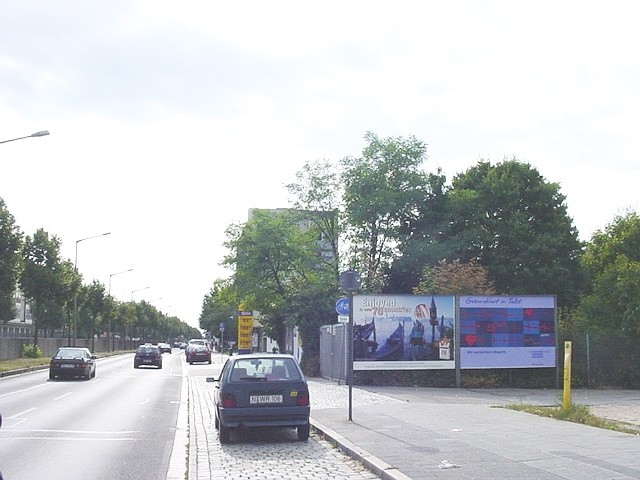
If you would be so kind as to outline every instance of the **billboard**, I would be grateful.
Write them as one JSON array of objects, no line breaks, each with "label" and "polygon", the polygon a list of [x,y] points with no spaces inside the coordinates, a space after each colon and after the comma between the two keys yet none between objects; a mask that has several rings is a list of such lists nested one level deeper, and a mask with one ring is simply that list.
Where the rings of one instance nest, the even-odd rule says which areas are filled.
[{"label": "billboard", "polygon": [[555,296],[458,296],[459,320],[460,365],[461,369],[556,367],[556,309]]},{"label": "billboard", "polygon": [[400,370],[423,369],[454,369],[455,307],[455,297],[451,295],[353,295],[353,370]]}]

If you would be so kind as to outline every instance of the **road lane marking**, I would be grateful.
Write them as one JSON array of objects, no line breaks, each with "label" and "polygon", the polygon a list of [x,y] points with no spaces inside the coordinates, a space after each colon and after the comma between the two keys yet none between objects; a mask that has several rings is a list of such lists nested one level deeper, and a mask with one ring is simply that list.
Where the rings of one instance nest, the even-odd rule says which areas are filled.
[{"label": "road lane marking", "polygon": [[0,398],[2,398],[11,395],[24,392],[38,388],[40,388],[48,385],[49,384],[43,383],[34,386],[19,390],[12,391],[4,394],[0,394]]},{"label": "road lane marking", "polygon": [[[135,435],[140,432],[135,430],[121,431],[109,431],[75,430],[67,430],[45,429],[26,429],[22,430],[17,430],[25,434],[62,434],[72,436],[78,440],[78,435],[90,434],[91,435],[108,435],[112,436],[129,435]],[[3,429],[4,431],[4,424]]]},{"label": "road lane marking", "polygon": [[37,407],[33,407],[33,408],[28,409],[8,417],[6,418],[13,419],[19,419],[23,416],[37,409]]},{"label": "road lane marking", "polygon": [[74,392],[69,392],[57,397],[55,397],[54,400],[56,400],[56,401],[71,395],[73,395]]},{"label": "road lane marking", "polygon": [[[12,434],[11,440],[36,440],[73,441],[78,442],[78,437],[71,436],[69,437],[44,437],[34,436],[18,435]],[[86,441],[119,442],[126,441],[132,442],[136,442],[138,440],[134,437],[112,438],[86,437],[83,437],[82,440]]]}]

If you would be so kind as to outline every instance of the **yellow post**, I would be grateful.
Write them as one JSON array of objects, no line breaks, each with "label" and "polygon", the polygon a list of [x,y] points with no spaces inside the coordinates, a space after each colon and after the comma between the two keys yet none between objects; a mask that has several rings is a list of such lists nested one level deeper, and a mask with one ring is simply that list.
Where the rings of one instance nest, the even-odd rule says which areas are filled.
[{"label": "yellow post", "polygon": [[565,341],[564,371],[563,400],[563,410],[569,410],[571,403],[571,353],[572,345],[571,341]]}]

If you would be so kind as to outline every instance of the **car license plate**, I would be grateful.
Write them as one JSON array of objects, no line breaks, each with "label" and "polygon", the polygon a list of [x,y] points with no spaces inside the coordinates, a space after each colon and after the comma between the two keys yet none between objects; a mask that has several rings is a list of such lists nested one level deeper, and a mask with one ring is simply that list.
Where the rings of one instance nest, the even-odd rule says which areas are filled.
[{"label": "car license plate", "polygon": [[75,366],[72,364],[62,364],[61,367],[64,368],[72,368]]},{"label": "car license plate", "polygon": [[254,405],[265,404],[275,404],[282,403],[283,399],[282,395],[251,395],[250,398],[250,404]]}]

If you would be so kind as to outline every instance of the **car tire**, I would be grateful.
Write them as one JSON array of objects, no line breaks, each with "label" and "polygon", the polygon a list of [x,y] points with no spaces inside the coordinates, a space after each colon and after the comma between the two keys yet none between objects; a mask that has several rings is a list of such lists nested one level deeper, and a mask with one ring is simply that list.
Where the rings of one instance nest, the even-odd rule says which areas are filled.
[{"label": "car tire", "polygon": [[95,378],[96,374],[96,373],[95,369],[91,374],[91,378]]},{"label": "car tire", "polygon": [[299,441],[307,441],[309,437],[310,431],[310,427],[308,423],[307,425],[303,426],[298,426],[297,429],[297,437]]},{"label": "car tire", "polygon": [[219,427],[220,423],[217,414],[214,414],[214,428],[217,430],[219,430]]},{"label": "car tire", "polygon": [[84,375],[84,379],[86,380],[90,380],[92,378],[91,371],[90,371]]},{"label": "car tire", "polygon": [[162,369],[162,365],[158,365],[158,369]]},{"label": "car tire", "polygon": [[135,364],[134,363],[134,368],[137,369],[139,368],[139,365]]},{"label": "car tire", "polygon": [[50,380],[54,380],[55,379],[55,375],[51,372],[49,372],[49,378]]},{"label": "car tire", "polygon": [[225,444],[230,442],[230,440],[231,432],[229,428],[225,426],[220,422],[219,427],[219,439],[221,444]]}]

